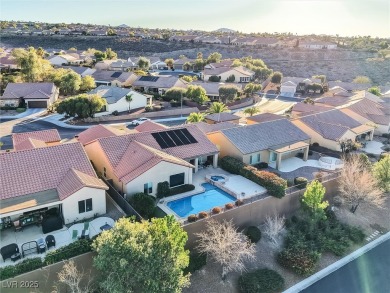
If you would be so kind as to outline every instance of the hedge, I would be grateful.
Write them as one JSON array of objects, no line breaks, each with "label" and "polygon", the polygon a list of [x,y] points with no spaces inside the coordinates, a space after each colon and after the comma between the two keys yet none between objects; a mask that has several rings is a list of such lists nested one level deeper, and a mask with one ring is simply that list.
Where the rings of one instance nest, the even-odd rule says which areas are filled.
[{"label": "hedge", "polygon": [[193,273],[201,268],[206,265],[207,260],[207,256],[206,254],[192,253],[190,255],[189,263],[188,267],[184,269],[184,274]]},{"label": "hedge", "polygon": [[48,252],[46,256],[44,261],[45,265],[49,265],[63,260],[67,260],[68,259],[87,252],[91,251],[91,245],[92,241],[90,240],[81,239],[74,242],[73,242],[66,246],[61,247],[55,250],[49,251]]},{"label": "hedge", "polygon": [[294,180],[294,184],[295,184],[297,188],[302,189],[306,188],[306,187],[308,183],[308,179],[304,177],[295,177]]},{"label": "hedge", "polygon": [[257,227],[253,226],[249,226],[247,229],[245,234],[249,239],[252,243],[257,243],[261,238],[261,232]]},{"label": "hedge", "polygon": [[259,269],[254,271],[243,274],[239,279],[239,284],[240,292],[245,293],[256,293],[254,292],[269,293],[280,292],[284,287],[285,283],[283,278],[280,274],[273,270],[267,269]]},{"label": "hedge", "polygon": [[42,259],[39,257],[35,257],[37,258],[28,258],[19,263],[15,265],[11,265],[0,268],[0,280],[2,281],[16,276],[25,273],[41,268],[43,265]]},{"label": "hedge", "polygon": [[157,190],[156,194],[157,198],[159,198],[166,197],[170,195],[170,189],[168,181],[163,181],[165,182],[159,182],[157,185]]},{"label": "hedge", "polygon": [[129,200],[129,202],[139,214],[143,217],[149,218],[152,217],[156,206],[154,197],[144,193],[135,193]]},{"label": "hedge", "polygon": [[176,187],[170,189],[170,194],[171,196],[174,195],[186,192],[191,191],[195,189],[195,186],[191,184],[186,184]]},{"label": "hedge", "polygon": [[285,196],[285,191],[287,187],[287,181],[272,173],[267,171],[258,170],[258,169],[252,166],[248,165],[237,159],[229,156],[226,156],[220,160],[219,164],[221,168],[230,173],[240,175],[266,188],[269,194],[278,198]]}]

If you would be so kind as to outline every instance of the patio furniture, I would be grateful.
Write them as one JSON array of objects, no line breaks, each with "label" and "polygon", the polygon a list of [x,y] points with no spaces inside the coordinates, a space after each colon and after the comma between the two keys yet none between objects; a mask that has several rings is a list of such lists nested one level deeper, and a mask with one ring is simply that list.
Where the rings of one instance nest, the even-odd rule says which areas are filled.
[{"label": "patio furniture", "polygon": [[101,232],[102,231],[109,230],[113,227],[111,226],[110,225],[106,223],[106,224],[100,227]]},{"label": "patio furniture", "polygon": [[0,253],[4,261],[8,258],[12,258],[10,257],[14,255],[14,254],[19,253],[19,248],[17,244],[16,243],[12,243],[12,244],[7,245],[3,247],[0,249]]},{"label": "patio furniture", "polygon": [[19,252],[14,254],[10,257],[13,262],[14,262],[19,259],[21,259],[21,255]]},{"label": "patio furniture", "polygon": [[27,242],[23,244],[22,243],[21,249],[22,247],[22,256],[25,257],[27,255],[35,253],[38,253],[38,245],[37,241],[29,241],[31,242]]},{"label": "patio furniture", "polygon": [[13,222],[15,232],[22,231],[23,228],[19,220]]},{"label": "patio furniture", "polygon": [[48,249],[53,246],[54,248],[56,244],[55,237],[52,235],[47,235],[45,241],[46,241],[46,245]]},{"label": "patio furniture", "polygon": [[72,233],[72,240],[77,240],[78,238],[78,230],[73,230]]},{"label": "patio furniture", "polygon": [[80,238],[81,239],[89,239],[89,230],[82,230],[82,232]]},{"label": "patio furniture", "polygon": [[44,253],[46,251],[46,247],[45,242],[43,238],[39,238],[37,241],[38,249],[38,253]]}]

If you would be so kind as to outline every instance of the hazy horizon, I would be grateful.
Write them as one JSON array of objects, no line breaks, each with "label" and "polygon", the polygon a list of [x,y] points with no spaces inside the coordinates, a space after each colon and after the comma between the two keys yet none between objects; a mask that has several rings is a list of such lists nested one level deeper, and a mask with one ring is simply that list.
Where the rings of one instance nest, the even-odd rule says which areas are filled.
[{"label": "hazy horizon", "polygon": [[229,1],[225,0],[199,0],[195,2],[187,3],[177,0],[145,0],[141,2],[129,0],[116,0],[112,1],[92,0],[67,1],[63,0],[1,0],[1,20],[35,21],[53,23],[85,23],[116,26],[123,24],[134,27],[212,31],[221,28],[227,28],[246,33],[263,32],[291,33],[300,35],[309,34],[321,34],[347,36],[355,36],[390,37],[390,1],[384,0],[277,0],[270,1],[256,0]]}]

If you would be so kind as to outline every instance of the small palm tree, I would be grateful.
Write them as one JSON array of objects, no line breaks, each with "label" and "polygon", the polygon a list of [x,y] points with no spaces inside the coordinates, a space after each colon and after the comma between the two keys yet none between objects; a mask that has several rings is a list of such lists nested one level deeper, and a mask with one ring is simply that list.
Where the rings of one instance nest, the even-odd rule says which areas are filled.
[{"label": "small palm tree", "polygon": [[127,94],[125,98],[126,98],[126,100],[129,104],[129,112],[128,110],[129,114],[131,110],[131,103],[133,100],[133,94]]},{"label": "small palm tree", "polygon": [[246,114],[250,116],[254,116],[253,115],[261,112],[259,108],[257,107],[250,107],[252,108],[248,108],[243,111],[245,115]]},{"label": "small palm tree", "polygon": [[204,121],[204,114],[200,113],[193,112],[192,114],[191,112],[187,119],[187,123],[194,123]]},{"label": "small palm tree", "polygon": [[209,113],[211,114],[216,113],[228,112],[230,111],[226,105],[224,103],[220,102],[213,102],[211,106],[209,107],[208,112]]}]

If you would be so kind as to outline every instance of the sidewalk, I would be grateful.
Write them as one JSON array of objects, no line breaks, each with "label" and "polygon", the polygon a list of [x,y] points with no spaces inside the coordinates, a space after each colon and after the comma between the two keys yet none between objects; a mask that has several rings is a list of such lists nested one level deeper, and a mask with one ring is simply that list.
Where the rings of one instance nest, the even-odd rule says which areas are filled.
[{"label": "sidewalk", "polygon": [[11,116],[6,116],[0,115],[0,120],[7,119],[7,120],[12,119],[18,119],[28,117],[34,117],[38,116],[42,114],[46,111],[46,109],[36,108],[33,108],[29,109],[25,109],[27,110],[19,114]]}]

